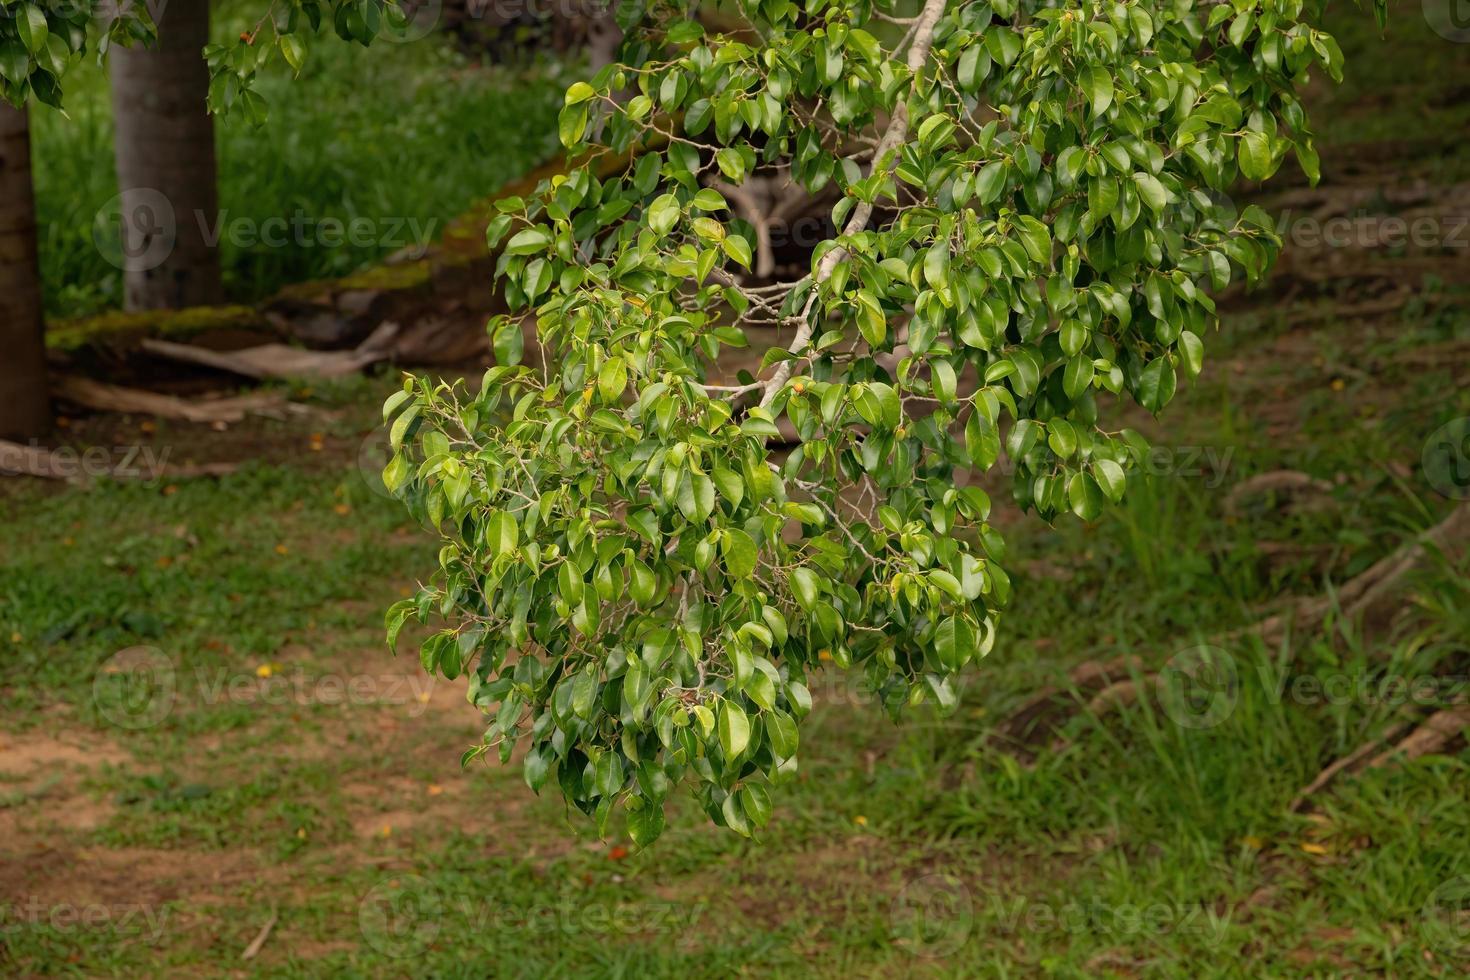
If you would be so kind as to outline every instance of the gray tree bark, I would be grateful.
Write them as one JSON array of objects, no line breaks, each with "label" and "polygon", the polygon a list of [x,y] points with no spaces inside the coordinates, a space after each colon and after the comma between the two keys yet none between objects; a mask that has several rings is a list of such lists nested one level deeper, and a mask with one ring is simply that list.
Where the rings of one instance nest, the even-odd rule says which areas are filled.
[{"label": "gray tree bark", "polygon": [[217,303],[222,297],[218,250],[206,242],[206,230],[217,228],[216,161],[213,120],[206,108],[209,77],[201,52],[209,40],[209,0],[172,0],[162,7],[156,47],[115,47],[109,55],[116,124],[115,146],[116,168],[122,195],[121,231],[123,238],[125,305],[130,310],[184,307]]},{"label": "gray tree bark", "polygon": [[51,418],[47,386],[43,320],[27,112],[0,101],[0,437],[18,440],[37,438],[49,430]]}]

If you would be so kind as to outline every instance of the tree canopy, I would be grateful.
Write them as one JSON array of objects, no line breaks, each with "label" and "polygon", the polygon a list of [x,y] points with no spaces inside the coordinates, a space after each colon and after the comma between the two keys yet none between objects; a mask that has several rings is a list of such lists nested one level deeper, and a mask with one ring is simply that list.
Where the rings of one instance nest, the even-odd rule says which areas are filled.
[{"label": "tree canopy", "polygon": [[[636,841],[656,838],[670,789],[686,782],[715,822],[747,835],[772,815],[768,788],[795,772],[810,675],[826,663],[857,671],[891,714],[923,701],[953,707],[957,672],[990,653],[1011,586],[981,475],[1007,457],[1015,499],[1049,521],[1070,512],[1087,521],[1121,498],[1144,441],[1100,425],[1100,400],[1124,397],[1157,414],[1201,367],[1215,288],[1264,275],[1279,247],[1269,216],[1254,206],[1236,214],[1224,193],[1237,179],[1267,179],[1290,154],[1314,181],[1318,162],[1298,91],[1313,69],[1339,79],[1343,60],[1334,39],[1312,26],[1322,4],[1288,0],[1042,3],[926,1],[919,10],[850,0],[740,2],[744,30],[712,35],[681,7],[662,4],[628,19],[623,61],[568,89],[559,134],[581,163],[528,198],[501,200],[488,237],[505,247],[497,271],[514,314],[492,324],[498,361],[477,392],[413,377],[385,405],[395,451],[385,481],[444,540],[434,580],[388,612],[390,637],[409,619],[448,618],[420,649],[427,670],[470,677],[470,698],[492,719],[476,754],[526,741],[525,780],[537,791],[550,781],[602,827],[621,803]],[[751,275],[759,218],[740,205],[741,185],[764,179],[835,197],[832,236],[813,251],[809,275],[764,283]],[[722,351],[744,346],[751,327],[783,330],[759,373],[713,383]],[[521,319],[533,320],[541,364],[523,365]],[[593,163],[627,154],[626,169],[599,181]],[[772,445],[785,425],[795,446]]]}]

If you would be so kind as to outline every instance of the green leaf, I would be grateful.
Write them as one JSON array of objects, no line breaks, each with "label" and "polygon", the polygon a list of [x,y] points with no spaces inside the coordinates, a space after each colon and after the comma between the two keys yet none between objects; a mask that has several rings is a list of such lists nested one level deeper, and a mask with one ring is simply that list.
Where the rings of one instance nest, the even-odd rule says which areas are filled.
[{"label": "green leaf", "polygon": [[519,364],[523,356],[524,339],[520,323],[509,318],[499,318],[495,323],[492,332],[492,348],[497,364],[511,366]]},{"label": "green leaf", "polygon": [[926,253],[924,264],[924,275],[926,280],[933,288],[942,290],[949,288],[950,249],[948,241],[942,240],[934,243]]},{"label": "green leaf", "polygon": [[16,30],[27,51],[34,57],[39,56],[46,44],[48,36],[48,29],[46,16],[38,6],[27,3],[22,4],[16,16]]},{"label": "green leaf", "polygon": [[1124,470],[1116,461],[1105,459],[1097,459],[1093,465],[1093,474],[1102,492],[1114,503],[1121,501],[1126,485],[1126,479]]},{"label": "green leaf", "polygon": [[975,643],[974,634],[968,623],[960,617],[951,616],[941,621],[936,631],[934,641],[935,653],[940,663],[948,670],[957,670],[970,660],[975,652]]},{"label": "green leaf", "polygon": [[657,578],[649,567],[640,560],[632,558],[629,569],[630,573],[629,594],[638,605],[645,607],[651,605],[656,595],[657,583]]},{"label": "green leaf", "polygon": [[1171,360],[1166,356],[1160,356],[1149,362],[1141,373],[1137,395],[1140,405],[1156,415],[1172,398],[1175,392],[1176,382],[1175,372]]},{"label": "green leaf", "polygon": [[746,531],[736,528],[723,531],[721,537],[721,549],[725,562],[727,572],[736,579],[744,579],[753,574],[757,565],[758,551],[756,543]]},{"label": "green leaf", "polygon": [[871,291],[864,289],[857,293],[857,321],[860,333],[871,348],[880,348],[886,339],[886,317],[877,298]]},{"label": "green leaf", "polygon": [[612,357],[604,362],[598,373],[597,385],[599,393],[605,402],[615,402],[619,400],[627,385],[627,365],[621,357]]},{"label": "green leaf", "polygon": [[721,243],[721,248],[728,257],[743,268],[750,269],[752,260],[752,252],[750,244],[741,235],[729,235]]},{"label": "green leaf", "polygon": [[1048,445],[1056,455],[1064,459],[1071,456],[1077,449],[1078,441],[1075,430],[1068,421],[1059,417],[1048,422]]},{"label": "green leaf", "polygon": [[1271,148],[1270,138],[1264,133],[1252,131],[1242,136],[1238,142],[1238,161],[1242,173],[1247,179],[1261,181],[1270,177],[1277,167]]},{"label": "green leaf", "polygon": [[1090,474],[1078,472],[1073,475],[1068,484],[1068,496],[1073,512],[1079,517],[1087,521],[1095,520],[1100,514],[1103,502],[1102,493],[1098,485]]},{"label": "green leaf", "polygon": [[545,784],[549,776],[554,755],[549,751],[538,748],[532,748],[526,755],[523,766],[523,776],[528,787],[534,792],[538,794]]},{"label": "green leaf", "polygon": [[304,43],[295,34],[281,34],[278,42],[284,58],[295,74],[299,74],[305,63],[307,52]]},{"label": "green leaf", "polygon": [[987,205],[995,201],[999,196],[1006,180],[1006,166],[1004,161],[995,161],[983,167],[979,172],[976,183],[976,188],[981,205]]},{"label": "green leaf", "polygon": [[568,148],[574,147],[581,140],[586,128],[588,117],[588,111],[586,105],[567,105],[558,113],[558,134],[561,144]]},{"label": "green leaf", "polygon": [[677,197],[670,192],[657,198],[649,205],[648,214],[648,223],[651,230],[660,235],[664,235],[671,231],[681,216],[681,210]]},{"label": "green leaf", "polygon": [[512,256],[529,255],[542,251],[554,241],[549,231],[541,226],[534,226],[522,230],[512,237],[506,247],[505,254]]},{"label": "green leaf", "polygon": [[750,737],[750,724],[745,711],[738,705],[727,699],[721,702],[717,724],[717,734],[723,752],[727,760],[733,760],[743,752],[749,743]]},{"label": "green leaf", "polygon": [[642,808],[629,813],[627,823],[629,835],[638,847],[647,847],[660,837],[665,827],[665,816],[662,804],[647,800]]},{"label": "green leaf", "polygon": [[748,821],[738,801],[738,795],[733,793],[726,796],[721,805],[721,814],[728,828],[744,837],[751,837],[751,832]]},{"label": "green leaf", "polygon": [[1114,87],[1112,75],[1105,69],[1096,65],[1085,68],[1079,75],[1079,83],[1083,92],[1089,99],[1093,115],[1101,115],[1111,105],[1114,95]]},{"label": "green leaf", "polygon": [[29,77],[30,55],[22,44],[14,40],[8,40],[0,43],[0,76],[12,82],[18,83]]},{"label": "green leaf", "polygon": [[768,790],[760,783],[746,783],[739,791],[741,807],[751,824],[758,828],[763,827],[769,822],[773,811],[772,803]]},{"label": "green leaf", "polygon": [[1000,436],[997,427],[977,409],[971,415],[966,425],[965,432],[966,450],[973,465],[980,470],[988,470],[997,461],[1000,451]]},{"label": "green leaf", "polygon": [[798,604],[805,610],[809,612],[815,604],[820,594],[819,579],[809,568],[801,567],[791,571],[791,582]]},{"label": "green leaf", "polygon": [[1169,198],[1168,191],[1156,177],[1146,173],[1138,173],[1133,176],[1141,198],[1148,207],[1156,214],[1162,212],[1167,205]]},{"label": "green leaf", "polygon": [[519,526],[514,516],[506,511],[497,511],[490,517],[485,526],[486,545],[492,555],[496,556],[513,552],[519,544]]},{"label": "green leaf", "polygon": [[595,97],[596,92],[591,85],[584,81],[577,81],[570,86],[565,93],[564,104],[568,106],[575,105],[588,101]]},{"label": "green leaf", "polygon": [[791,716],[779,710],[775,710],[766,716],[766,731],[772,749],[781,759],[789,759],[795,756],[798,749],[799,739],[797,724]]},{"label": "green leaf", "polygon": [[728,146],[716,152],[716,162],[718,167],[724,175],[732,181],[738,183],[742,182],[746,171],[744,157],[736,150]]}]

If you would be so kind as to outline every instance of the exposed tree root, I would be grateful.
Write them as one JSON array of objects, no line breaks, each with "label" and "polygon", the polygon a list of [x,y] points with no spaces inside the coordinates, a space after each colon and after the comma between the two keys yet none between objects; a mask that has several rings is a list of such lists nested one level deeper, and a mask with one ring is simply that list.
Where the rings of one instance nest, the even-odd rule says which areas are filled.
[{"label": "exposed tree root", "polygon": [[1401,607],[1398,600],[1410,574],[1430,555],[1438,553],[1457,563],[1470,547],[1470,504],[1460,504],[1440,523],[1379,561],[1328,595],[1303,599],[1286,611],[1269,617],[1250,629],[1270,645],[1279,642],[1290,629],[1311,630],[1321,624],[1335,608],[1340,608],[1344,619],[1370,626],[1378,626],[1390,620]]},{"label": "exposed tree root", "polygon": [[[1451,561],[1459,561],[1470,547],[1470,503],[1460,505],[1442,521],[1327,595],[1300,600],[1287,610],[1229,637],[1255,634],[1268,644],[1277,644],[1289,629],[1314,630],[1337,608],[1344,618],[1366,624],[1384,624],[1402,608],[1401,596],[1412,572],[1432,555],[1443,555]],[[1053,751],[1065,747],[1064,727],[1073,717],[1084,713],[1099,718],[1136,703],[1146,692],[1160,684],[1159,672],[1144,671],[1138,657],[1122,657],[1103,663],[1088,661],[1071,671],[1068,685],[1046,689],[1015,711],[997,729],[996,737],[1018,754],[1031,752],[1049,739]],[[1345,769],[1377,767],[1401,756],[1411,758],[1440,750],[1470,724],[1470,706],[1456,706],[1435,713],[1387,751],[1371,756],[1383,744],[1399,736],[1412,722],[1406,722],[1330,766],[1300,793],[1291,808],[1296,809]],[[1281,485],[1304,486],[1297,473]]]},{"label": "exposed tree root", "polygon": [[[1296,795],[1289,808],[1293,813],[1304,810],[1316,794],[1333,782],[1341,773],[1357,774],[1440,752],[1470,728],[1470,705],[1460,704],[1439,710],[1417,724],[1410,721],[1398,723],[1379,736],[1332,763]],[[1391,748],[1382,749],[1383,744],[1394,742]]]},{"label": "exposed tree root", "polygon": [[1326,767],[1306,786],[1299,791],[1288,808],[1291,812],[1299,812],[1313,796],[1334,780],[1338,774],[1344,771],[1357,772],[1363,767],[1363,761],[1367,759],[1386,742],[1399,736],[1410,726],[1411,722],[1399,722],[1381,735],[1365,743],[1347,755],[1338,759]]},{"label": "exposed tree root", "polygon": [[1276,470],[1251,477],[1235,485],[1226,496],[1223,505],[1226,514],[1238,514],[1246,500],[1259,495],[1271,494],[1295,496],[1329,494],[1334,486],[1329,482],[1296,470]]},{"label": "exposed tree root", "polygon": [[1087,661],[1070,670],[1066,686],[1047,687],[1020,707],[1001,726],[997,736],[1015,748],[1033,749],[1058,732],[1062,724],[1074,714],[1074,710],[1084,697],[1090,702],[1097,693],[1125,680],[1129,674],[1142,669],[1142,660],[1135,656],[1121,656],[1105,662]]}]

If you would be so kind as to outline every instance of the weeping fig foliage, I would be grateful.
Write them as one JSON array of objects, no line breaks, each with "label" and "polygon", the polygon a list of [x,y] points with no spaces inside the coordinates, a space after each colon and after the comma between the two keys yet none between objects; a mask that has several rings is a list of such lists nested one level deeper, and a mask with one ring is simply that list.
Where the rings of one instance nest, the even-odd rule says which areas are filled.
[{"label": "weeping fig foliage", "polygon": [[[1209,290],[1264,275],[1280,244],[1265,212],[1231,209],[1223,192],[1236,181],[1269,178],[1290,154],[1314,181],[1319,164],[1298,92],[1313,70],[1340,78],[1342,57],[1312,0],[1068,2],[933,0],[736,0],[721,34],[680,4],[625,10],[622,59],[567,90],[558,132],[579,164],[526,197],[502,200],[487,231],[511,314],[490,324],[497,361],[477,390],[411,377],[384,405],[394,450],[385,484],[444,539],[432,580],[387,613],[390,643],[408,620],[436,625],[419,650],[424,668],[451,678],[464,674],[489,727],[464,760],[524,743],[524,778],[534,791],[552,784],[604,831],[620,809],[636,843],[659,836],[669,795],[684,786],[719,825],[750,836],[772,817],[771,789],[796,772],[814,670],[855,670],[888,713],[921,703],[954,706],[957,674],[992,650],[1011,585],[979,475],[1008,460],[1015,498],[1049,522],[1070,512],[1087,521],[1124,495],[1129,469],[1146,447],[1134,433],[1100,427],[1099,401],[1126,397],[1157,414],[1200,368],[1214,309]],[[831,202],[831,233],[797,275],[770,275],[756,184]],[[721,371],[721,356],[758,327],[779,338],[754,373]],[[535,331],[535,354],[524,364],[523,328]]]}]

